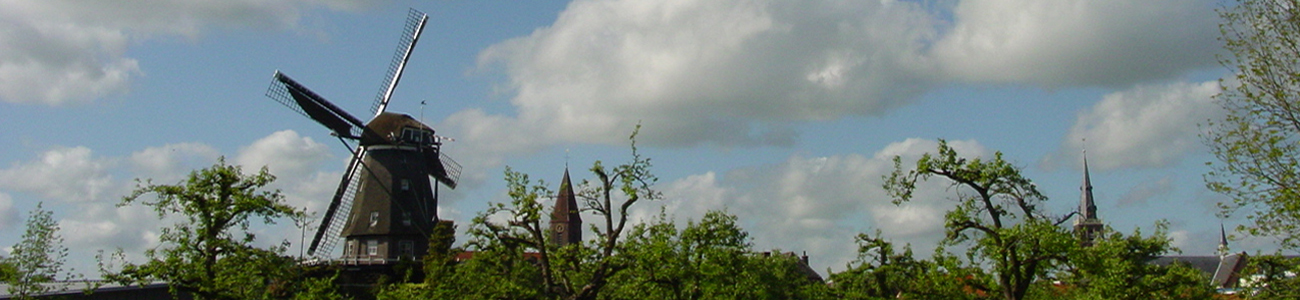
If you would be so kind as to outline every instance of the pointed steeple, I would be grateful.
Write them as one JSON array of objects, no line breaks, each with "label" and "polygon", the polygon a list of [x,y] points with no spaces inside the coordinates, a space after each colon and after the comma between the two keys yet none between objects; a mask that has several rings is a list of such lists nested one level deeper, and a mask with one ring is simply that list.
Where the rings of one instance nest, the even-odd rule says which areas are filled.
[{"label": "pointed steeple", "polygon": [[556,202],[550,219],[552,242],[557,245],[562,246],[570,244],[581,243],[582,239],[581,218],[579,214],[579,207],[576,200],[576,195],[574,194],[567,165],[556,197]]},{"label": "pointed steeple", "polygon": [[1226,235],[1226,229],[1221,221],[1221,233],[1220,242],[1218,246],[1218,251],[1221,256],[1228,254],[1228,241]]},{"label": "pointed steeple", "polygon": [[1093,193],[1087,161],[1086,150],[1083,150],[1083,180],[1081,186],[1081,199],[1078,216],[1076,219],[1074,227],[1076,233],[1080,239],[1080,243],[1085,246],[1091,246],[1101,233],[1104,228],[1104,224],[1097,218],[1097,208],[1094,201]]},{"label": "pointed steeple", "polygon": [[1093,194],[1093,187],[1091,184],[1089,170],[1087,161],[1086,150],[1083,150],[1083,181],[1080,188],[1081,190],[1081,201],[1079,209],[1080,215],[1078,221],[1094,220],[1098,219]]}]

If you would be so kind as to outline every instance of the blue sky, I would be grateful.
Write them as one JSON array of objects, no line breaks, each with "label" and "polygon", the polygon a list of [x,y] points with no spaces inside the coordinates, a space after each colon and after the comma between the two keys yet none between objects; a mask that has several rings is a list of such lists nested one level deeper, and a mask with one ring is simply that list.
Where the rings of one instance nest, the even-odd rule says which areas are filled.
[{"label": "blue sky", "polygon": [[[1174,241],[1187,254],[1212,254],[1219,224],[1214,204],[1224,198],[1205,189],[1202,178],[1209,156],[1198,137],[1199,124],[1222,114],[1210,99],[1227,71],[1214,60],[1219,51],[1214,1],[1046,1],[1010,0],[890,1],[424,1],[272,0],[237,2],[82,3],[75,1],[0,0],[0,109],[0,140],[8,141],[0,155],[0,246],[17,242],[25,215],[40,201],[60,219],[74,268],[92,270],[95,250],[120,248],[135,255],[156,244],[161,222],[145,208],[112,206],[142,177],[170,183],[222,156],[251,170],[268,165],[291,203],[315,211],[324,207],[346,161],[346,149],[322,127],[263,96],[273,71],[280,70],[357,116],[366,116],[394,49],[408,8],[424,11],[431,17],[389,109],[423,118],[443,135],[457,139],[443,148],[466,168],[459,189],[444,194],[440,215],[464,225],[489,202],[505,201],[501,174],[505,166],[557,183],[567,162],[579,181],[592,161],[621,162],[629,159],[626,136],[640,122],[642,151],[653,159],[664,201],[640,205],[633,214],[640,219],[664,210],[682,223],[719,208],[739,216],[757,248],[808,252],[816,268],[840,270],[854,257],[853,234],[879,230],[926,253],[942,235],[942,214],[952,205],[943,183],[928,183],[915,202],[895,207],[880,187],[894,154],[913,159],[946,139],[971,156],[1002,151],[1048,195],[1050,212],[1063,216],[1077,207],[1085,137],[1101,219],[1124,232],[1168,219]],[[287,224],[256,228],[265,243],[299,239],[298,228]],[[1235,250],[1274,250],[1268,238],[1235,241]],[[1234,215],[1223,221],[1230,227],[1244,222]]]}]

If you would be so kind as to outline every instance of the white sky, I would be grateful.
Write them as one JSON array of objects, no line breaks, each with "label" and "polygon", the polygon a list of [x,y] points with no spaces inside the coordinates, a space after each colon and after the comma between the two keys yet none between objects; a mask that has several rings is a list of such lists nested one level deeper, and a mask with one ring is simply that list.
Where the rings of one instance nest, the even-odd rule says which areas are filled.
[{"label": "white sky", "polygon": [[[640,122],[642,151],[653,160],[666,200],[638,206],[636,217],[653,216],[662,207],[683,224],[714,208],[737,214],[758,248],[808,252],[816,269],[842,270],[854,255],[853,235],[879,229],[899,243],[909,242],[925,257],[942,235],[941,216],[951,205],[943,185],[931,183],[914,203],[894,207],[880,186],[895,154],[910,158],[934,149],[936,138],[948,139],[971,156],[1002,151],[1046,192],[1052,214],[1065,215],[1078,206],[1081,150],[1087,148],[1101,218],[1120,231],[1149,228],[1159,219],[1170,220],[1176,244],[1188,254],[1212,254],[1219,224],[1214,203],[1225,198],[1204,189],[1207,155],[1197,125],[1222,114],[1210,100],[1226,70],[1214,61],[1220,50],[1214,0],[1086,0],[784,1],[769,0],[489,1],[394,1],[381,4],[346,0],[142,1],[0,0],[0,140],[6,141],[0,155],[0,246],[17,242],[25,215],[40,200],[60,218],[74,268],[93,272],[95,250],[120,248],[135,255],[154,245],[161,224],[148,209],[114,206],[139,177],[169,183],[223,155],[251,170],[268,165],[291,203],[316,211],[324,208],[347,158],[345,149],[322,127],[263,96],[274,70],[281,70],[355,115],[366,116],[398,39],[408,6],[430,13],[430,21],[389,109],[423,118],[443,135],[457,139],[444,148],[466,168],[459,189],[443,193],[441,216],[465,225],[491,201],[505,201],[501,172],[505,166],[557,183],[567,161],[579,182],[592,162],[618,163],[628,160],[626,136]],[[300,232],[287,220],[280,226],[258,228],[264,243],[298,240]],[[1239,251],[1274,250],[1267,238],[1235,242]],[[1235,215],[1223,221],[1230,227],[1245,222]]]}]

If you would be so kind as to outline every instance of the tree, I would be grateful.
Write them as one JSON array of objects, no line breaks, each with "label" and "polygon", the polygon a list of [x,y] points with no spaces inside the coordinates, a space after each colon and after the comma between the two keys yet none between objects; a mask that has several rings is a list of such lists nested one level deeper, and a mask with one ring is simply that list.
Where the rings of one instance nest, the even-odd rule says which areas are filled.
[{"label": "tree", "polygon": [[1070,252],[1069,268],[1071,272],[1062,280],[1070,284],[1066,294],[1052,298],[1093,299],[1209,299],[1215,291],[1206,282],[1210,281],[1200,271],[1179,263],[1163,266],[1149,263],[1155,258],[1177,250],[1170,245],[1171,240],[1167,235],[1167,223],[1157,222],[1153,235],[1144,237],[1139,229],[1129,235],[1107,230],[1095,240],[1093,246],[1077,248]]},{"label": "tree", "polygon": [[1217,103],[1227,111],[1224,120],[1209,123],[1204,138],[1218,162],[1207,163],[1213,170],[1204,176],[1209,189],[1229,196],[1232,201],[1220,204],[1225,214],[1244,209],[1248,210],[1252,225],[1241,228],[1253,235],[1279,237],[1283,246],[1294,249],[1300,246],[1300,131],[1300,70],[1300,0],[1239,0],[1237,5],[1219,10],[1223,22],[1220,26],[1221,38],[1231,55],[1219,58],[1221,63],[1236,73],[1232,80],[1220,80],[1224,90],[1216,96]]},{"label": "tree", "polygon": [[1242,285],[1244,289],[1252,291],[1247,299],[1295,299],[1300,298],[1300,277],[1295,276],[1300,273],[1300,259],[1294,258],[1289,258],[1278,253],[1271,255],[1262,255],[1250,257],[1247,267],[1242,273],[1259,275]]},{"label": "tree", "polygon": [[[611,277],[625,268],[616,257],[628,219],[629,209],[638,202],[658,200],[661,195],[651,188],[658,180],[651,172],[651,161],[638,152],[635,138],[640,129],[639,125],[630,135],[632,158],[630,162],[610,168],[597,160],[590,169],[596,181],[583,181],[576,196],[581,198],[581,210],[593,213],[601,218],[600,223],[591,225],[597,239],[588,243],[556,247],[547,240],[547,228],[541,223],[546,211],[539,200],[552,194],[543,182],[533,186],[526,174],[507,170],[506,177],[511,202],[493,204],[476,218],[470,228],[471,235],[477,238],[469,243],[486,250],[483,246],[499,246],[521,255],[527,250],[537,251],[539,260],[536,264],[540,272],[537,277],[541,286],[540,293],[565,299],[595,299]],[[505,215],[509,220],[503,223],[491,222],[490,216]]]},{"label": "tree", "polygon": [[[222,157],[211,167],[191,172],[186,180],[170,185],[153,184],[151,180],[138,182],[136,190],[124,198],[119,206],[139,203],[151,207],[161,219],[171,216],[181,218],[180,222],[162,230],[160,247],[147,250],[145,254],[148,261],[142,264],[124,264],[120,272],[106,274],[106,278],[122,282],[138,282],[153,279],[164,280],[170,284],[174,292],[182,291],[190,293],[197,299],[246,299],[267,297],[269,287],[278,281],[294,279],[292,266],[296,264],[293,258],[284,255],[287,243],[265,249],[253,245],[255,237],[248,229],[252,221],[260,219],[262,223],[271,224],[278,218],[301,218],[302,212],[286,204],[278,190],[264,190],[276,178],[263,168],[256,174],[244,175],[239,166],[227,165]],[[157,197],[144,197],[150,193]]]},{"label": "tree", "polygon": [[961,157],[944,140],[940,140],[937,155],[924,154],[910,171],[904,168],[899,156],[894,157],[895,170],[885,178],[884,188],[893,198],[896,205],[912,200],[917,181],[937,176],[950,181],[950,186],[956,189],[957,206],[945,215],[946,236],[943,243],[956,244],[971,241],[968,258],[985,261],[991,265],[997,291],[1006,300],[1023,299],[1033,283],[1066,259],[1065,254],[1076,243],[1071,234],[1059,226],[1066,218],[1053,219],[1038,208],[1046,199],[1029,179],[1023,177],[1018,169],[1002,159],[1002,154],[998,151],[989,162],[979,158],[968,159]]},{"label": "tree", "polygon": [[738,226],[736,217],[721,211],[710,211],[698,222],[691,221],[684,229],[678,230],[675,224],[662,214],[654,221],[635,225],[628,234],[619,258],[627,268],[610,278],[608,287],[600,296],[606,299],[815,299],[828,297],[825,285],[820,281],[810,279],[798,257],[773,252],[755,253],[750,245],[748,233]]},{"label": "tree", "polygon": [[26,222],[26,230],[22,236],[22,240],[13,246],[10,256],[3,259],[3,263],[6,267],[7,273],[12,272],[5,281],[9,286],[7,291],[17,299],[28,299],[35,296],[61,287],[48,284],[57,280],[67,280],[75,277],[70,270],[64,270],[63,266],[68,255],[68,249],[62,245],[63,239],[58,232],[60,228],[56,220],[52,219],[52,212],[44,210],[42,203],[38,203],[37,207],[31,212]]},{"label": "tree", "polygon": [[663,195],[651,188],[659,180],[650,170],[652,165],[650,158],[641,156],[636,145],[636,138],[640,128],[639,123],[629,137],[632,158],[630,162],[607,169],[599,160],[589,170],[597,177],[595,182],[584,181],[577,196],[583,200],[582,210],[592,212],[603,220],[603,226],[591,225],[596,237],[594,248],[595,252],[590,259],[590,265],[572,269],[586,273],[584,283],[572,282],[564,289],[572,295],[569,299],[595,299],[609,278],[627,266],[618,264],[614,256],[621,241],[620,237],[624,230],[628,220],[628,210],[635,204],[641,201],[652,201],[660,199]]},{"label": "tree", "polygon": [[877,230],[874,234],[859,234],[855,239],[858,244],[858,258],[844,271],[830,276],[840,299],[881,299],[898,297],[921,290],[929,289],[932,287],[919,284],[917,280],[935,267],[931,263],[914,259],[910,245],[904,246],[901,252],[896,251],[893,243],[881,237],[881,231]]}]

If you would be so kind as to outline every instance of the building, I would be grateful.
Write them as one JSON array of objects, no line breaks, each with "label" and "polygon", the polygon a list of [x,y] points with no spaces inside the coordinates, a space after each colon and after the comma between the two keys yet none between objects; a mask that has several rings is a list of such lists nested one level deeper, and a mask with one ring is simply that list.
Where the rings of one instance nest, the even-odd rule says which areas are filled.
[{"label": "building", "polygon": [[[1147,263],[1156,265],[1167,266],[1177,263],[1183,264],[1201,271],[1211,279],[1209,284],[1217,289],[1232,289],[1237,288],[1242,277],[1242,273],[1249,261],[1249,256],[1244,252],[1229,254],[1225,228],[1221,225],[1221,233],[1218,253],[1214,255],[1169,255],[1155,257]],[[1097,208],[1095,204],[1085,150],[1083,160],[1083,180],[1081,186],[1081,200],[1077,217],[1074,226],[1074,230],[1082,246],[1091,246],[1104,230],[1104,224],[1097,216]]]},{"label": "building", "polygon": [[566,167],[556,198],[556,202],[552,211],[550,220],[551,236],[551,243],[561,247],[572,244],[580,244],[582,241],[582,220],[579,214],[580,208],[576,200],[576,196],[573,191],[568,168]]},{"label": "building", "polygon": [[1086,246],[1091,246],[1095,240],[1104,230],[1104,225],[1097,216],[1097,208],[1094,201],[1093,194],[1093,188],[1091,184],[1086,155],[1086,149],[1083,153],[1083,180],[1081,186],[1081,199],[1078,214],[1074,226],[1075,233],[1079,236],[1081,245]]}]

